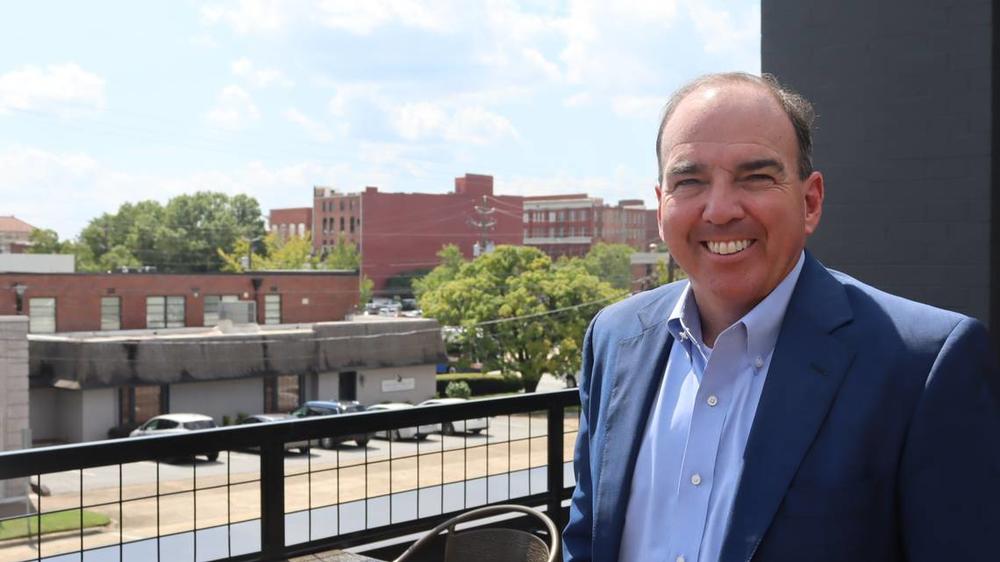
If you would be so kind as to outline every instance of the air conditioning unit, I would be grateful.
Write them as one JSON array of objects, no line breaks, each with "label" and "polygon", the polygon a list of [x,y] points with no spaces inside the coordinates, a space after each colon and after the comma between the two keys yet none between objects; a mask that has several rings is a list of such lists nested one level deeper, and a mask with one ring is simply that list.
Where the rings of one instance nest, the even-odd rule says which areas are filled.
[{"label": "air conditioning unit", "polygon": [[235,302],[219,302],[219,321],[229,320],[233,325],[252,324],[256,324],[256,302],[250,301],[239,301]]}]

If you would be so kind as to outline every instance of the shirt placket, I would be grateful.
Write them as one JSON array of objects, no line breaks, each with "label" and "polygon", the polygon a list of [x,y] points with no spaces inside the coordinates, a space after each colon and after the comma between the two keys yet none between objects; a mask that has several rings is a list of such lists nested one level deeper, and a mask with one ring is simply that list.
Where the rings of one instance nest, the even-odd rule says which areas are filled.
[{"label": "shirt placket", "polygon": [[679,476],[676,509],[672,517],[671,550],[667,560],[674,562],[694,562],[698,559],[710,502],[714,478],[714,469],[727,416],[732,407],[733,381],[740,368],[740,349],[735,333],[721,335],[705,367],[693,406],[688,439]]}]

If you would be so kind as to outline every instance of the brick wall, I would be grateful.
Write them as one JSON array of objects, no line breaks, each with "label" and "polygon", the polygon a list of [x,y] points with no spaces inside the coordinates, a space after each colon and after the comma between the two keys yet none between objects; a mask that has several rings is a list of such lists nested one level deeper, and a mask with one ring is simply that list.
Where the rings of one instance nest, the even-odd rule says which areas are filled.
[{"label": "brick wall", "polygon": [[815,165],[826,177],[826,201],[822,224],[808,245],[824,263],[890,292],[971,315],[989,322],[991,301],[997,294],[996,280],[991,283],[991,266],[997,268],[999,248],[991,249],[991,209],[998,206],[991,200],[992,28],[991,2],[979,0],[957,3],[928,0],[888,0],[880,2],[802,2],[798,0],[762,0],[762,71],[774,74],[814,102],[819,116],[815,142]]}]

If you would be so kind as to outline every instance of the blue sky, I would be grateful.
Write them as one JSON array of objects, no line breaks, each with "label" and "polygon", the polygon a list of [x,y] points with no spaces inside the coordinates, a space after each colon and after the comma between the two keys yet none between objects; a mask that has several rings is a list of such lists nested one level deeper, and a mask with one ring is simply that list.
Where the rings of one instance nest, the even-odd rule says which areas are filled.
[{"label": "blue sky", "polygon": [[311,205],[311,186],[322,185],[353,192],[372,184],[386,191],[446,192],[465,172],[493,174],[497,193],[526,195],[586,192],[610,202],[640,196],[652,207],[656,172],[653,146],[659,112],[668,94],[682,82],[706,72],[729,70],[759,71],[760,3],[746,0],[573,1],[369,0],[247,0],[228,2],[19,2],[6,4],[0,23],[0,215],[14,214],[32,224],[72,238],[93,217],[116,209],[121,202],[169,197],[202,189],[257,196],[263,209]]}]

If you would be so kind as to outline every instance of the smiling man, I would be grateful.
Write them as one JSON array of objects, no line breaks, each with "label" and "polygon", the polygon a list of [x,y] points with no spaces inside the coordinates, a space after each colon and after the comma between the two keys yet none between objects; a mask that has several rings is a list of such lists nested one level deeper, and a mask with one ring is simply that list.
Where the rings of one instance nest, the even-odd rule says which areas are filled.
[{"label": "smiling man", "polygon": [[973,319],[888,295],[840,273],[827,270],[805,250],[806,239],[819,226],[824,195],[823,175],[811,168],[811,104],[770,78],[735,73],[705,76],[683,87],[668,101],[657,140],[660,234],[689,280],[644,293],[607,308],[595,318],[586,336],[580,392],[583,405],[575,461],[577,484],[564,537],[565,560],[694,562],[908,560],[996,560],[1000,553],[1000,381],[982,325]]}]

